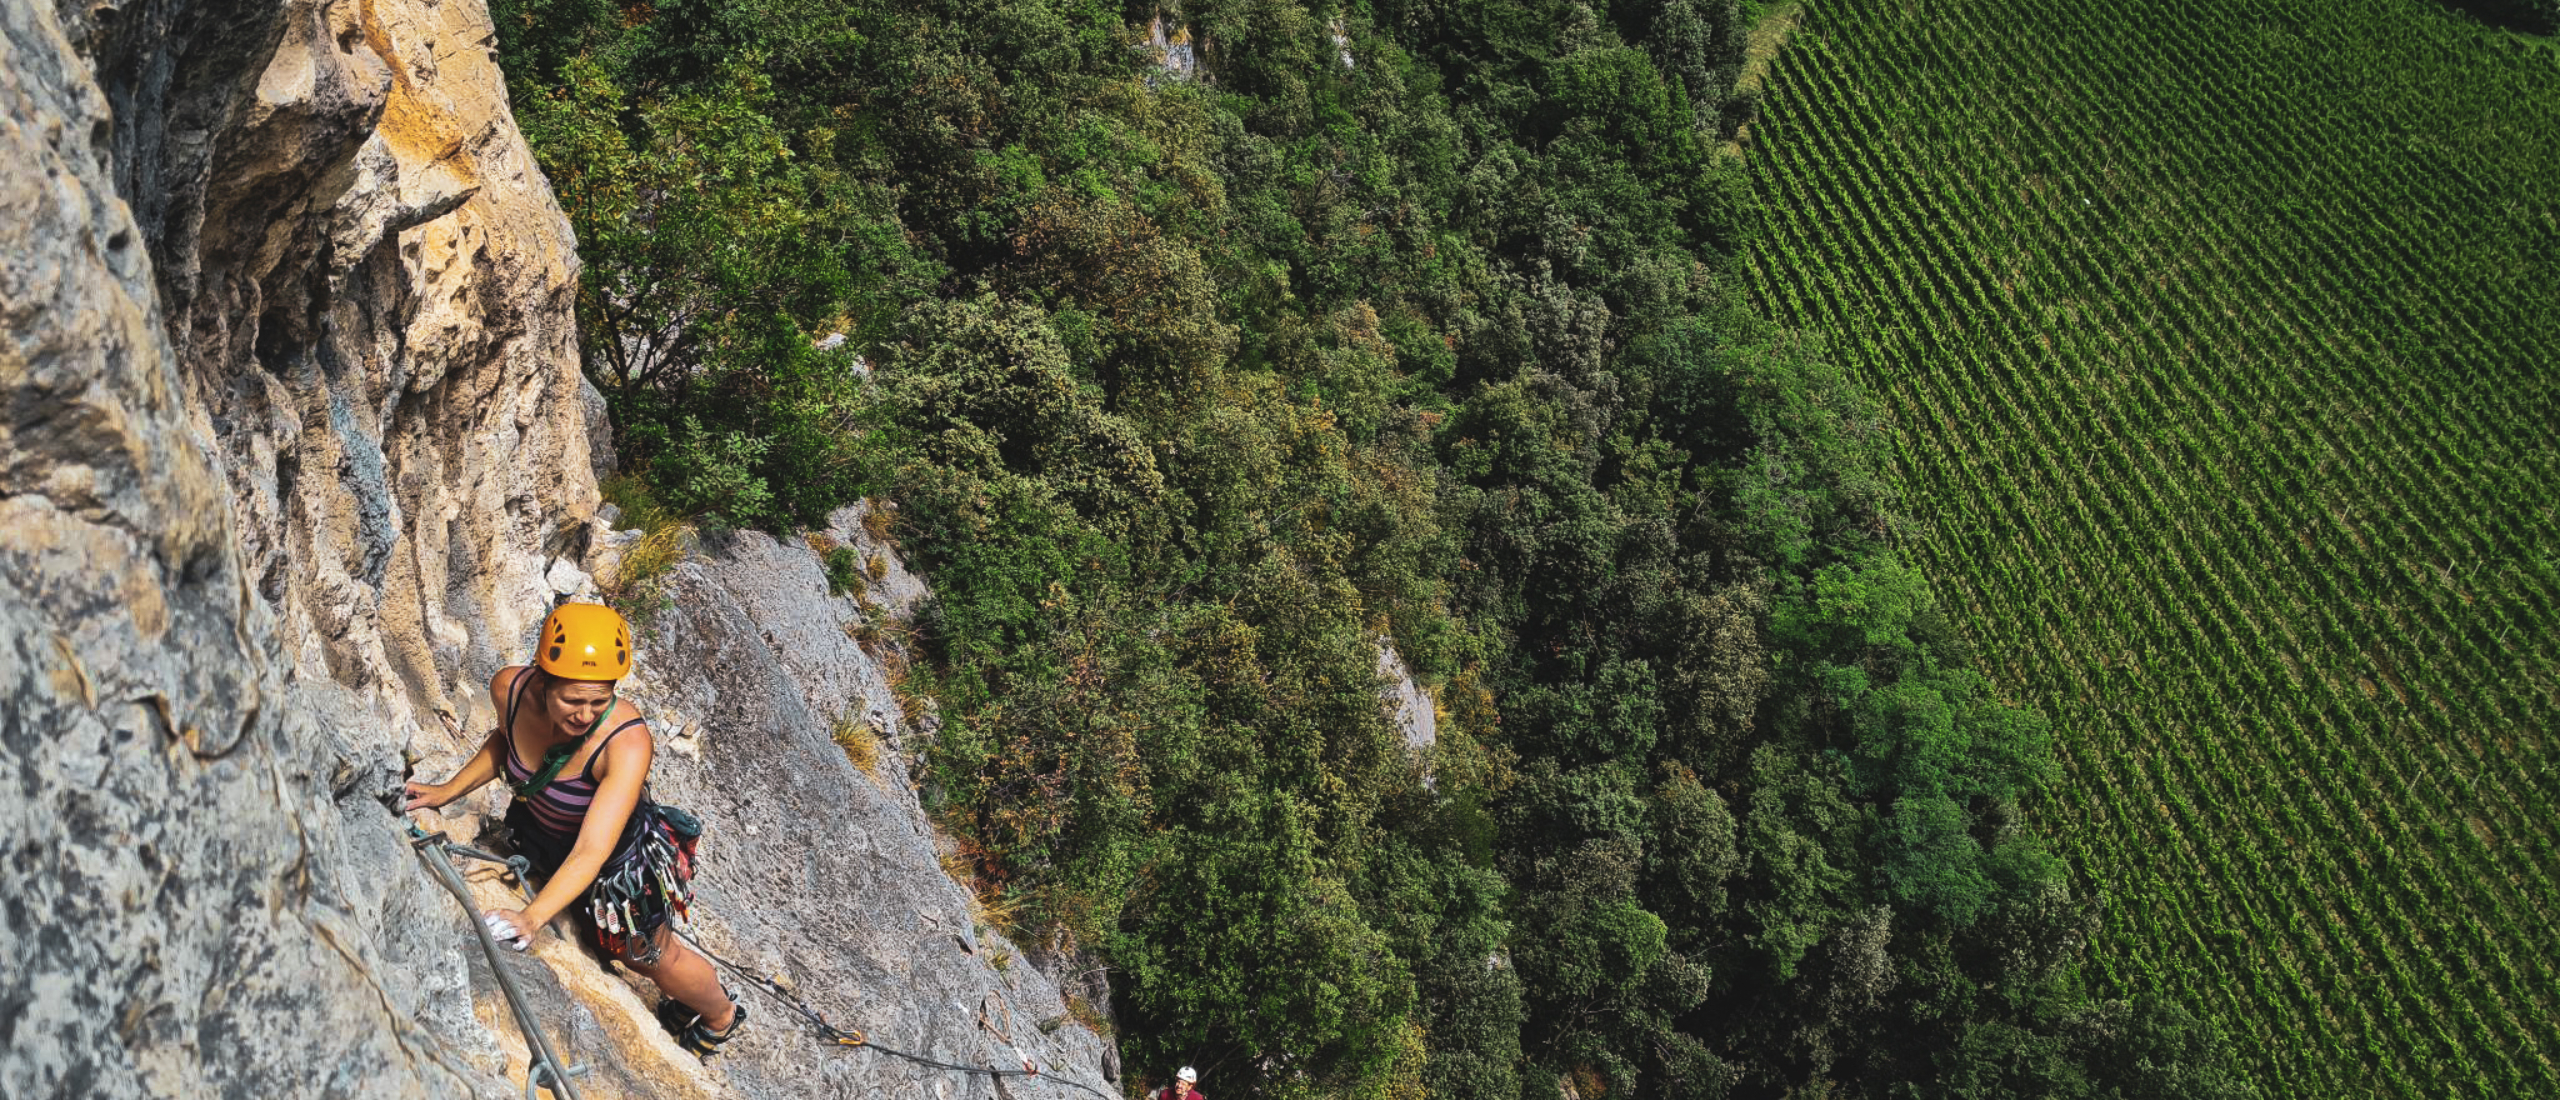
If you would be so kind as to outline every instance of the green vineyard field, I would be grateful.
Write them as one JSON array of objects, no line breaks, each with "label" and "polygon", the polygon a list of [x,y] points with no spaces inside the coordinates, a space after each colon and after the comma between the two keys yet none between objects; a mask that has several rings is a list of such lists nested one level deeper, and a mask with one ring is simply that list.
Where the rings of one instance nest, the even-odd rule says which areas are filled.
[{"label": "green vineyard field", "polygon": [[2109,992],[2171,997],[2231,1030],[2269,1096],[2560,1097],[2560,538],[2560,54],[2466,24],[2427,0],[1836,0],[1817,4],[1770,70],[1748,148],[1764,226],[1744,258],[1751,292],[1770,317],[1823,338],[1894,410],[1909,546],[2004,692],[2053,716],[2068,778],[2041,820],[2102,901],[2092,968]]}]

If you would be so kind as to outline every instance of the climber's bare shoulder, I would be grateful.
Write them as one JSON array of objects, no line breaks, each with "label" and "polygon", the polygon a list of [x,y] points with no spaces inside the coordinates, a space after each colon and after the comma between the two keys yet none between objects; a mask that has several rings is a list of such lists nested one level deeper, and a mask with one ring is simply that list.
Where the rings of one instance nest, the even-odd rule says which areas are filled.
[{"label": "climber's bare shoulder", "polygon": [[627,701],[621,701],[603,728],[616,730],[625,722],[639,723],[614,737],[600,749],[603,758],[595,762],[595,771],[600,779],[610,780],[617,775],[636,775],[645,780],[654,758],[654,734],[635,706]]},{"label": "climber's bare shoulder", "polygon": [[489,689],[493,704],[503,707],[506,693],[511,690],[518,677],[529,666],[519,665],[504,666],[494,674],[489,685]]}]

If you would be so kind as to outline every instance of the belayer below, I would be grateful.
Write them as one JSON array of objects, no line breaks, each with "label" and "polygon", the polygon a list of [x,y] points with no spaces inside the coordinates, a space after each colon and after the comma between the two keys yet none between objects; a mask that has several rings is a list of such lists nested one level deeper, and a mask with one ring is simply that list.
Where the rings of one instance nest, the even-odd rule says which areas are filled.
[{"label": "belayer below", "polygon": [[1175,1084],[1166,1086],[1156,1091],[1152,1100],[1205,1100],[1204,1094],[1197,1089],[1197,1072],[1192,1066],[1183,1066],[1176,1075]]},{"label": "belayer below", "polygon": [[494,935],[523,950],[533,934],[564,910],[574,910],[589,939],[602,951],[656,983],[665,995],[657,1018],[687,1050],[707,1059],[734,1035],[747,1014],[722,987],[710,964],[675,937],[673,925],[690,904],[693,849],[701,827],[690,815],[649,799],[646,783],[655,753],[649,730],[634,705],[619,701],[615,686],[633,667],[630,628],[617,612],[599,604],[567,603],[555,608],[545,621],[533,665],[502,668],[490,682],[491,701],[503,718],[477,754],[443,784],[408,783],[404,811],[441,808],[503,773],[515,796],[503,822],[515,845],[546,881],[525,910],[494,909],[482,914]]}]

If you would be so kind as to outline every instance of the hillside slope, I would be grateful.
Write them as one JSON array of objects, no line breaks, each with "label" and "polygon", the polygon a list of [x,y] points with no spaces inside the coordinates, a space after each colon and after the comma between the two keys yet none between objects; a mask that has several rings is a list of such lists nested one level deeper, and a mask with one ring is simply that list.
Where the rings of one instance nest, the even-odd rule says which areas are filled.
[{"label": "hillside slope", "polygon": [[1897,478],[1924,524],[1903,541],[2004,693],[2052,714],[2067,777],[2041,827],[2105,897],[2091,960],[2101,988],[2174,997],[2229,1027],[2269,1095],[2507,1096],[2560,1094],[2553,731],[2560,714],[2560,408],[2560,200],[2560,64],[2425,0],[2055,7],[1985,0],[1895,9],[1821,3],[1775,67],[1752,158],[1771,231],[1746,254],[1752,290],[1775,319],[1817,333],[1881,395],[1899,426]]}]

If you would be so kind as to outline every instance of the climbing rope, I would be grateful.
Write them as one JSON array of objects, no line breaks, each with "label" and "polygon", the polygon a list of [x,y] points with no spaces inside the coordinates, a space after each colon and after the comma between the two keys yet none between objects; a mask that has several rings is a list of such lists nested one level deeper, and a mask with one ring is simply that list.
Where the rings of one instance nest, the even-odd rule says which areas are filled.
[{"label": "climbing rope", "polygon": [[709,950],[687,933],[679,932],[688,944],[716,966],[766,995],[798,1015],[825,1041],[842,1046],[863,1047],[925,1067],[998,1077],[1042,1078],[1056,1081],[1113,1100],[1109,1095],[1067,1078],[1041,1074],[1036,1068],[1013,1070],[957,1064],[901,1050],[878,1043],[858,1030],[839,1028],[825,1020],[821,1014],[784,990],[777,983]]},{"label": "climbing rope", "polygon": [[588,1072],[589,1066],[565,1066],[540,1029],[538,1019],[502,957],[496,941],[483,921],[464,881],[448,859],[438,858],[443,853],[462,851],[479,858],[507,862],[489,854],[453,846],[442,832],[428,833],[411,822],[411,845],[434,878],[464,906],[468,920],[527,1041],[531,1062],[526,1083],[526,1100],[538,1100],[538,1091],[546,1087],[565,1100],[581,1100],[573,1080]]},{"label": "climbing rope", "polygon": [[[1065,1077],[1042,1073],[1028,1064],[1021,1071],[957,1064],[882,1045],[858,1030],[837,1027],[771,979],[711,951],[689,932],[678,928],[674,933],[718,968],[760,992],[803,1019],[822,1041],[839,1046],[867,1049],[923,1067],[1000,1078],[1032,1078],[1054,1081],[1107,1100],[1119,1100],[1114,1095]],[[530,862],[523,856],[506,857],[447,841],[441,832],[431,837],[438,848],[449,854],[509,867],[521,889],[530,890]],[[495,965],[495,944],[484,927],[479,934]],[[502,985],[508,989],[510,1000],[518,1000],[510,978],[500,969]],[[1003,1038],[986,1019],[982,1006],[979,1019],[981,1026]],[[458,874],[446,883],[449,890],[461,890]],[[450,864],[441,864],[444,875],[455,875]],[[586,1066],[568,1069],[569,1074],[584,1074]],[[518,1003],[520,1022],[530,1019]],[[419,840],[419,850],[424,856],[426,840]],[[425,836],[413,823],[412,834]],[[564,1093],[568,1100],[578,1100],[574,1093]],[[467,892],[457,893],[469,905]],[[527,1034],[538,1034],[526,1023]],[[528,1096],[531,1100],[532,1081],[528,1081]]]}]

